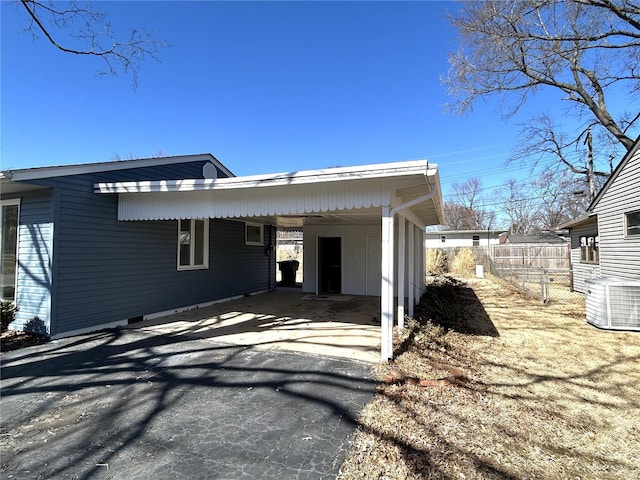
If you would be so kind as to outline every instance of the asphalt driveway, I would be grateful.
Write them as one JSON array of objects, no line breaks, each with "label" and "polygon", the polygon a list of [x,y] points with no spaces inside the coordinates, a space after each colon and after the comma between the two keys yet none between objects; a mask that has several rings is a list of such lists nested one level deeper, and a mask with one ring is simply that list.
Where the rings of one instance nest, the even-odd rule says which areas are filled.
[{"label": "asphalt driveway", "polygon": [[160,335],[140,330],[116,329],[7,353],[0,357],[2,379],[0,405],[0,416],[1,478],[12,479],[312,479],[335,478],[344,457],[360,410],[372,397],[375,386],[368,363],[313,354],[224,344],[213,339],[183,335]]}]

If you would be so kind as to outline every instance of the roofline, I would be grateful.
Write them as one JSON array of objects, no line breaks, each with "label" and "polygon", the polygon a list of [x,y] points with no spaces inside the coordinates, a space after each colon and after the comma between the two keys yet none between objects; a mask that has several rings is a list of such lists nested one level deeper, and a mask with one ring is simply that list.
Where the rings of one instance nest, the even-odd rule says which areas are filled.
[{"label": "roofline", "polygon": [[574,219],[563,223],[557,226],[557,229],[570,229],[578,226],[584,224],[588,223],[593,220],[597,220],[597,215],[593,213],[587,214]]},{"label": "roofline", "polygon": [[587,211],[590,212],[594,209],[599,201],[611,184],[631,158],[633,157],[640,146],[640,136],[638,136],[635,141],[631,149],[627,151],[618,165],[614,170],[589,206],[588,205]]},{"label": "roofline", "polygon": [[506,231],[503,229],[476,229],[472,230],[448,230],[430,231],[426,231],[425,234],[428,235],[432,234],[435,235],[451,234],[468,233],[482,233],[486,234],[487,232],[496,234],[497,233],[503,233]]},{"label": "roofline", "polygon": [[0,178],[6,178],[12,181],[23,181],[73,175],[85,174],[155,166],[190,162],[193,161],[210,161],[214,164],[229,176],[235,176],[233,173],[210,153],[185,155],[114,161],[41,167],[11,170],[7,170],[0,172]]},{"label": "roofline", "polygon": [[190,179],[174,181],[144,181],[95,183],[94,188],[97,193],[141,193],[165,191],[190,191],[220,189],[234,189],[296,185],[358,179],[372,179],[384,177],[422,174],[426,176],[432,176],[437,175],[437,165],[429,163],[425,160],[331,168],[324,169],[256,175],[214,179]]}]

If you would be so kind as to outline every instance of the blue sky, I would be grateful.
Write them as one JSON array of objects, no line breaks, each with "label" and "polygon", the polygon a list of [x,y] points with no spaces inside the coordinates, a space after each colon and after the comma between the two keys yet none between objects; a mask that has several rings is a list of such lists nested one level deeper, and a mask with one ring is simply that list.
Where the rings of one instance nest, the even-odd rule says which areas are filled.
[{"label": "blue sky", "polygon": [[159,52],[160,63],[149,61],[141,65],[137,90],[132,88],[130,76],[96,76],[103,66],[100,60],[66,54],[56,50],[42,38],[36,41],[22,29],[29,23],[21,5],[2,2],[1,113],[1,168],[7,169],[115,160],[120,158],[211,152],[237,176],[426,158],[439,165],[445,195],[452,182],[480,176],[486,189],[499,185],[508,177],[526,178],[528,170],[504,164],[514,146],[518,117],[504,123],[492,105],[478,105],[473,114],[462,117],[444,112],[448,99],[439,78],[448,70],[447,53],[457,49],[455,33],[444,16],[457,5],[448,2],[201,2],[95,2],[93,6],[107,14],[114,30],[126,36],[130,27],[152,28],[155,38],[171,44]]}]

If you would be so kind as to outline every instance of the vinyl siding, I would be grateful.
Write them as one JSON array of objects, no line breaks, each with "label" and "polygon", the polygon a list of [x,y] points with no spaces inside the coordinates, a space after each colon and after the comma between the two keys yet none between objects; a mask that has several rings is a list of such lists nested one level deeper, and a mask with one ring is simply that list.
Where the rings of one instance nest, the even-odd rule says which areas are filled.
[{"label": "vinyl siding", "polygon": [[[268,289],[275,276],[275,253],[266,254],[265,246],[245,246],[244,223],[225,220],[209,221],[209,269],[177,271],[177,221],[117,222],[118,195],[100,195],[93,192],[93,184],[100,181],[136,180],[154,180],[201,177],[202,162],[54,178],[37,182],[56,188],[54,281],[51,289],[53,310],[51,335],[60,335],[78,330],[87,330],[141,316]],[[270,228],[265,228],[265,245],[275,242]]]},{"label": "vinyl siding", "polygon": [[582,263],[581,259],[580,242],[580,237],[585,236],[597,236],[597,225],[594,220],[594,225],[588,225],[571,228],[571,258],[573,281],[573,290],[582,293],[586,293],[586,287],[585,280],[599,277],[600,268],[599,264],[589,263]]},{"label": "vinyl siding", "polygon": [[16,303],[19,309],[12,327],[17,330],[30,329],[42,333],[42,327],[49,333],[51,324],[50,295],[52,280],[53,216],[52,191],[44,193],[24,195],[21,199],[18,238],[18,263],[17,276]]},{"label": "vinyl siding", "polygon": [[626,237],[624,229],[624,217],[626,212],[631,212],[640,209],[640,148],[636,150],[616,176],[593,209],[598,216],[598,226],[600,238],[600,258],[601,276],[606,277],[616,277],[634,279],[640,279],[640,237]]}]

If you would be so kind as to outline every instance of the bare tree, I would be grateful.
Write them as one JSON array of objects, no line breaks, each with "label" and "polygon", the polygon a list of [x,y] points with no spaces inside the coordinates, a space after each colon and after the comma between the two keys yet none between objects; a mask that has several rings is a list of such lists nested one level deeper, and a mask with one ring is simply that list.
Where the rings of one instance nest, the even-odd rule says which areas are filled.
[{"label": "bare tree", "polygon": [[[612,155],[619,156],[616,146],[629,150],[635,141],[630,132],[638,127],[640,116],[637,106],[640,87],[640,5],[632,0],[477,0],[462,3],[461,10],[450,18],[461,37],[461,49],[450,57],[450,70],[444,81],[453,100],[451,107],[456,112],[467,113],[480,98],[499,97],[501,110],[507,117],[515,113],[532,96],[542,90],[557,92],[567,104],[566,116],[572,116],[581,127],[565,134],[558,133],[559,126],[549,122],[539,125],[533,118],[525,130],[536,129],[532,135],[533,153],[550,155],[576,173],[590,174],[584,171],[584,159],[577,165],[573,159],[576,145],[583,140],[586,131],[593,132],[593,156],[595,164],[605,164]],[[592,176],[607,171],[596,166]],[[613,94],[620,96],[613,103]]]},{"label": "bare tree", "polygon": [[511,178],[506,181],[499,195],[501,203],[509,218],[509,229],[511,234],[524,234],[534,229],[536,218],[537,204],[535,199],[529,182],[519,182],[515,179]]},{"label": "bare tree", "polygon": [[453,183],[453,200],[444,203],[444,210],[445,222],[442,229],[452,230],[485,229],[495,225],[495,212],[486,208],[483,204],[485,201],[480,194],[481,190],[481,182],[476,177],[461,183]]},{"label": "bare tree", "polygon": [[560,171],[548,170],[532,181],[532,188],[535,193],[533,197],[538,205],[535,217],[534,231],[542,231],[555,230],[559,224],[584,214],[589,203],[586,191],[586,183],[566,170]]},{"label": "bare tree", "polygon": [[[552,118],[545,113],[536,117],[532,117],[532,121],[521,131],[519,145],[515,150],[511,160],[520,160],[530,165],[532,171],[548,163],[549,158],[554,159],[556,164],[568,170],[574,175],[583,176],[588,185],[588,190],[587,194],[590,201],[594,200],[597,190],[597,185],[602,184],[602,179],[606,179],[613,169],[613,161],[615,148],[608,149],[610,153],[605,157],[602,153],[601,168],[596,168],[593,147],[593,135],[590,127],[583,131],[569,134],[555,124]],[[601,147],[607,143],[608,138],[601,138],[599,142]],[[554,166],[553,171],[558,170]],[[604,160],[608,160],[607,165]]]},{"label": "bare tree", "polygon": [[139,67],[142,62],[148,59],[158,60],[157,54],[160,48],[165,47],[166,43],[152,39],[150,31],[145,30],[131,29],[127,37],[119,40],[112,32],[112,27],[103,13],[91,9],[86,2],[79,3],[74,0],[66,2],[35,0],[19,0],[29,18],[29,23],[25,30],[37,38],[43,35],[54,47],[66,53],[100,58],[104,61],[105,69],[98,72],[102,74],[116,75],[120,72],[131,75],[133,87],[137,87]]}]

